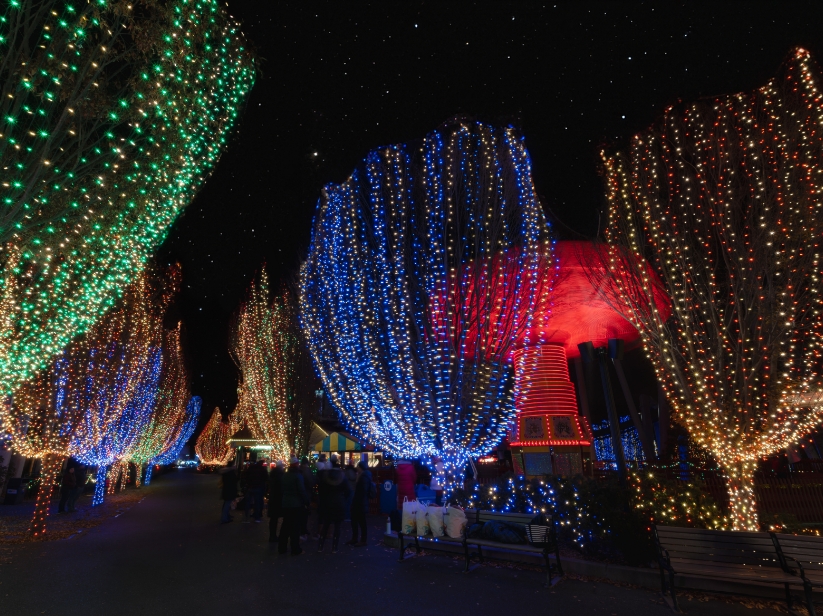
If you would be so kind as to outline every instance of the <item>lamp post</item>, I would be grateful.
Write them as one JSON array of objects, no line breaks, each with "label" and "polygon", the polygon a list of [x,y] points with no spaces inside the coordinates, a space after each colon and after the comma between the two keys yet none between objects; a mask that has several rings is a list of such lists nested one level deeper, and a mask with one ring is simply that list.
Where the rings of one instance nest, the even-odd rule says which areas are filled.
[{"label": "lamp post", "polygon": [[627,465],[619,428],[619,418],[617,412],[608,369],[608,359],[617,357],[619,353],[619,345],[611,344],[607,347],[595,348],[591,341],[578,345],[583,361],[587,363],[597,361],[599,365],[610,427],[612,446],[615,455],[620,485],[626,487]]}]

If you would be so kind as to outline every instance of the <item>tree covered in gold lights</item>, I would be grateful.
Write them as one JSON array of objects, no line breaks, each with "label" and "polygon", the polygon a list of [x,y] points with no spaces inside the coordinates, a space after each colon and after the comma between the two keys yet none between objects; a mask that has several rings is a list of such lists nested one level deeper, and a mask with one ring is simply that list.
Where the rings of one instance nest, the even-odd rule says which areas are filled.
[{"label": "tree covered in gold lights", "polygon": [[[705,99],[668,108],[658,124],[634,137],[629,152],[604,156],[610,209],[607,239],[612,248],[608,271],[618,293],[614,304],[641,329],[647,351],[679,420],[695,442],[711,452],[723,469],[727,479],[734,529],[755,529],[759,526],[752,479],[758,460],[794,443],[821,423],[823,416],[823,306],[821,302],[821,238],[823,234],[823,94],[808,51],[796,49],[771,81],[756,91]],[[664,322],[651,298],[659,285],[671,297],[673,315]],[[637,265],[649,259],[659,281]]]},{"label": "tree covered in gold lights", "polygon": [[290,455],[307,453],[314,409],[310,397],[303,391],[308,383],[313,382],[309,356],[298,325],[296,297],[285,287],[271,299],[267,274],[263,269],[258,279],[253,282],[248,297],[237,313],[232,331],[232,353],[241,372],[238,407],[244,421],[256,438],[272,445],[272,457],[287,460]]},{"label": "tree covered in gold lights", "polygon": [[195,442],[195,452],[202,465],[209,466],[222,466],[234,459],[234,450],[228,442],[233,433],[239,428],[233,421],[223,419],[220,409],[216,407],[211,417]]}]

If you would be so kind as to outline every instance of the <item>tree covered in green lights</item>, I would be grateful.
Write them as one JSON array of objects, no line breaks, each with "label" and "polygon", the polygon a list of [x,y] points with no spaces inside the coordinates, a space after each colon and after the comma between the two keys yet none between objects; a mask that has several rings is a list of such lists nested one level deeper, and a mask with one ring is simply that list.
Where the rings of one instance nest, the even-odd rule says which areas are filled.
[{"label": "tree covered in green lights", "polygon": [[180,211],[190,202],[217,162],[254,81],[254,59],[237,26],[215,0],[90,0],[84,3],[60,0],[11,0],[0,12],[0,167],[2,171],[0,226],[0,393],[9,393],[44,366],[76,336],[88,329],[118,298],[124,288],[140,271]]}]

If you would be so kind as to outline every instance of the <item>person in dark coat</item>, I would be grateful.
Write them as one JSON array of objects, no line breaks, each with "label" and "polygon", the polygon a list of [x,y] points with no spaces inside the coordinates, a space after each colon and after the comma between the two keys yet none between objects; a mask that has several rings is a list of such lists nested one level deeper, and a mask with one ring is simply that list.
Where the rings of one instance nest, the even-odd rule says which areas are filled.
[{"label": "person in dark coat", "polygon": [[248,522],[248,513],[250,506],[253,510],[253,517],[256,523],[262,522],[263,499],[267,490],[268,478],[268,473],[264,464],[263,460],[259,460],[249,467],[246,472],[245,493],[245,510],[246,522]]},{"label": "person in dark coat", "polygon": [[303,457],[300,464],[300,471],[303,476],[304,481],[304,485],[309,501],[304,511],[301,523],[301,535],[304,540],[308,538],[308,523],[310,512],[310,504],[314,494],[315,482],[315,478],[307,457]]},{"label": "person in dark coat", "polygon": [[285,554],[290,543],[291,555],[297,555],[303,554],[300,545],[300,531],[304,512],[309,502],[308,495],[305,488],[304,481],[297,458],[292,458],[291,463],[281,482],[282,494],[282,505],[283,523],[278,541],[278,554]]},{"label": "person in dark coat", "polygon": [[278,541],[277,529],[279,520],[282,518],[282,480],[284,473],[284,466],[282,461],[278,460],[276,463],[275,468],[270,471],[268,492],[269,496],[268,510],[268,514],[270,521],[270,534],[269,541],[274,542]]},{"label": "person in dark coat", "polygon": [[332,456],[330,469],[323,470],[318,477],[318,502],[319,522],[321,526],[318,552],[322,552],[330,525],[334,525],[332,547],[332,554],[337,552],[340,533],[340,528],[344,518],[346,501],[349,494],[350,488],[336,456]]},{"label": "person in dark coat", "polygon": [[77,484],[74,465],[72,464],[70,460],[66,470],[63,475],[61,484],[60,497],[58,508],[58,513],[66,513],[66,505],[70,496],[76,491]]},{"label": "person in dark coat", "polygon": [[357,472],[354,466],[348,463],[343,471],[349,488],[348,495],[346,498],[345,506],[344,521],[351,521],[351,509],[357,477]]},{"label": "person in dark coat", "polygon": [[231,504],[238,496],[238,475],[234,465],[228,465],[221,470],[221,497],[223,501],[223,506],[222,510],[221,523],[228,523],[233,521],[230,514],[231,508]]},{"label": "person in dark coat", "polygon": [[367,525],[366,516],[369,506],[369,494],[372,483],[372,477],[371,473],[368,469],[366,462],[362,461],[357,464],[357,479],[355,485],[354,494],[351,511],[352,539],[346,544],[358,547],[362,547],[367,545]]}]

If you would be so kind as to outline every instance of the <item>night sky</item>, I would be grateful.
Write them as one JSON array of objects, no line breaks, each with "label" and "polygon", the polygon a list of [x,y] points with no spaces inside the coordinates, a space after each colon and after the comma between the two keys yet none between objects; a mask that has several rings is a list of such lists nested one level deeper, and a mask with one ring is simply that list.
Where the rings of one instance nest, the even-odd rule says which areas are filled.
[{"label": "night sky", "polygon": [[804,46],[821,62],[822,2],[598,3],[573,2],[557,4],[493,2],[467,3],[392,3],[229,0],[229,12],[241,21],[248,40],[257,51],[260,72],[238,131],[211,179],[173,227],[159,257],[182,262],[184,278],[179,314],[185,323],[194,394],[203,396],[205,420],[216,404],[227,412],[235,407],[238,373],[228,353],[228,323],[254,275],[266,262],[272,281],[293,280],[307,248],[316,204],[323,184],[343,182],[371,148],[419,138],[456,114],[520,128],[532,156],[536,186],[557,237],[595,236],[605,198],[599,171],[599,150],[604,146],[623,146],[633,134],[652,124],[668,105],[681,100],[753,89],[766,83],[793,47]]}]

